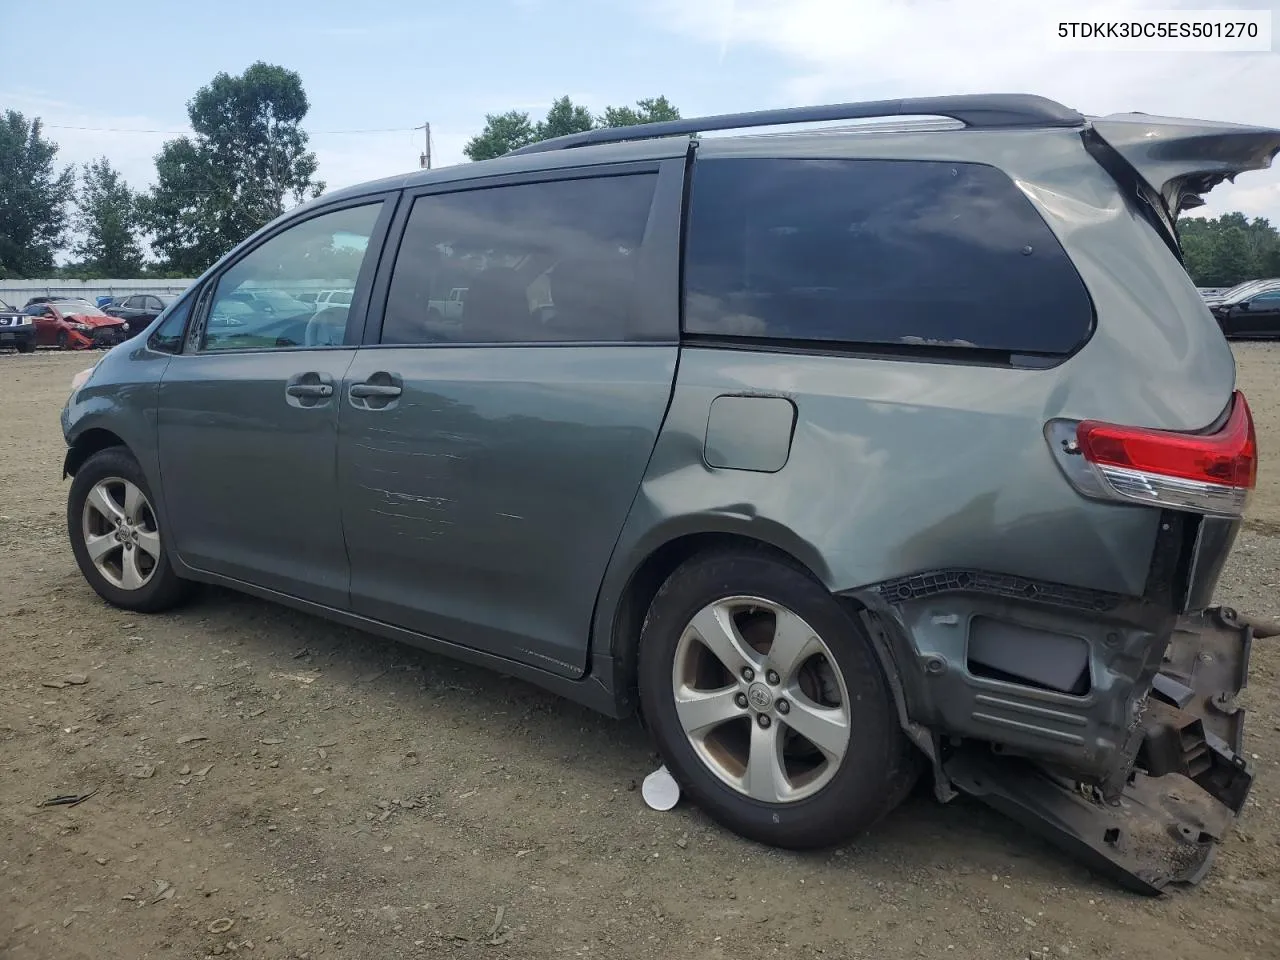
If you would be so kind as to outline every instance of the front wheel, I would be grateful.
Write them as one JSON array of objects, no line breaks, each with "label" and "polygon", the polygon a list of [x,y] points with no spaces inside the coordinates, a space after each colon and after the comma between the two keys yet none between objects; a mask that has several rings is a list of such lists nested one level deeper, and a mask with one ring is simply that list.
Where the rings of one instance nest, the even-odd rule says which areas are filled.
[{"label": "front wheel", "polygon": [[802,849],[842,843],[872,826],[906,796],[919,774],[918,757],[899,726],[892,694],[870,639],[831,594],[807,573],[765,552],[734,550],[696,556],[675,571],[656,595],[643,628],[639,656],[639,682],[642,707],[667,767],[692,798],[720,823],[749,838],[780,847]]},{"label": "front wheel", "polygon": [[63,330],[59,330],[56,337],[56,344],[59,350],[68,350],[69,338],[67,331]]},{"label": "front wheel", "polygon": [[104,600],[116,607],[141,612],[158,612],[174,607],[187,598],[192,585],[178,577],[169,560],[168,551],[146,478],[135,458],[123,447],[111,447],[94,454],[77,470],[69,492],[67,515],[68,531],[75,558],[85,580]]},{"label": "front wheel", "polygon": [[18,341],[16,344],[16,348],[19,353],[31,353],[35,351],[36,347],[34,341]]}]

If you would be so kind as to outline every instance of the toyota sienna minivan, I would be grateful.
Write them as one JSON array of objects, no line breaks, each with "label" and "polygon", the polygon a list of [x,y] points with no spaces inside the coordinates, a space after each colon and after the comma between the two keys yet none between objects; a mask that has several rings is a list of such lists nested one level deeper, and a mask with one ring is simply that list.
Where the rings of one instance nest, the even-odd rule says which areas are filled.
[{"label": "toyota sienna minivan", "polygon": [[[1280,130],[1132,114],[1095,119],[1036,96],[995,94],[801,108],[598,130],[535,144],[498,159],[410,174],[337,191],[285,214],[230,251],[140,335],[109,352],[76,386],[64,412],[69,538],[84,578],[108,603],[137,612],[172,609],[199,583],[218,584],[518,676],[616,717],[639,711],[672,775],[711,816],[748,838],[792,849],[839,843],[874,825],[924,777],[939,800],[975,795],[1138,891],[1198,880],[1250,790],[1234,696],[1243,682],[1250,633],[1210,601],[1257,472],[1254,427],[1227,342],[1182,265],[1175,218],[1218,182],[1271,164]],[[307,305],[290,290],[352,289],[349,304]],[[433,308],[461,287],[468,293],[455,316]]]}]

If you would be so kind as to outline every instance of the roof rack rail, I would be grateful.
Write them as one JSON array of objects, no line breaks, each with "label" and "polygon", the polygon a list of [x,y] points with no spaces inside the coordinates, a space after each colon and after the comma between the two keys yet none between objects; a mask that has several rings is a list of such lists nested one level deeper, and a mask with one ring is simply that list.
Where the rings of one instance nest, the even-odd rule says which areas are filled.
[{"label": "roof rack rail", "polygon": [[1049,99],[1030,94],[983,94],[901,99],[764,110],[657,122],[626,127],[600,128],[550,139],[519,148],[506,155],[520,155],[586,146],[754,127],[905,116],[935,116],[953,119],[975,128],[1075,127],[1085,124],[1085,118],[1078,112]]}]

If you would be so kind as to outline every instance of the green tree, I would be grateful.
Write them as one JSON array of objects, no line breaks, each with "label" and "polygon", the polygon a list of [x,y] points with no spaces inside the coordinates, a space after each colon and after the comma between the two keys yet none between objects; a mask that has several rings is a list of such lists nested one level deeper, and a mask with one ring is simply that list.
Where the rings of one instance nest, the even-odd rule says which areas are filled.
[{"label": "green tree", "polygon": [[606,107],[604,112],[597,122],[601,127],[619,127],[630,126],[653,122],[661,122],[681,119],[680,111],[663,96],[639,100],[634,108],[629,106],[619,107]]},{"label": "green tree", "polygon": [[533,124],[527,112],[517,111],[486,115],[484,129],[464,146],[464,154],[472,161],[491,159],[532,143],[556,137],[603,127],[627,126],[680,118],[680,112],[663,96],[639,100],[634,107],[607,107],[601,117],[594,117],[586,107],[576,104],[566,95],[554,101],[544,120]]},{"label": "green tree", "polygon": [[53,269],[55,252],[62,246],[67,220],[66,201],[74,189],[74,171],[69,167],[59,171],[54,167],[58,146],[43,137],[40,118],[28,120],[23,114],[10,110],[0,117],[0,275],[16,278],[47,276]]},{"label": "green tree", "polygon": [[1213,219],[1186,217],[1179,220],[1179,232],[1186,267],[1194,282],[1201,286],[1231,286],[1247,280],[1280,275],[1280,233],[1264,218],[1256,218],[1251,221],[1240,212],[1232,212]]},{"label": "green tree", "polygon": [[554,101],[544,121],[538,123],[534,131],[534,140],[539,141],[586,131],[593,129],[596,122],[587,108],[573,103],[567,95]]},{"label": "green tree", "polygon": [[1258,277],[1259,265],[1250,245],[1248,232],[1240,227],[1233,225],[1222,230],[1211,250],[1208,266],[1208,274],[1212,279],[1208,285],[1228,286]]},{"label": "green tree", "polygon": [[137,276],[141,271],[144,257],[137,236],[139,221],[137,196],[104,156],[84,166],[74,225],[81,237],[72,252],[80,259],[80,265],[93,277],[125,278]]},{"label": "green tree", "polygon": [[308,137],[300,125],[310,107],[298,73],[258,61],[238,77],[220,72],[210,84],[200,89],[187,108],[194,136],[167,141],[156,161],[157,183],[142,204],[143,223],[153,235],[152,245],[171,269],[196,275],[247,236],[286,210],[286,202],[298,203],[323,193],[324,184],[315,180],[317,157],[307,150]]},{"label": "green tree", "polygon": [[535,141],[535,131],[528,113],[514,110],[503,114],[486,115],[485,126],[481,133],[469,140],[462,150],[471,161],[480,161],[497,157]]}]

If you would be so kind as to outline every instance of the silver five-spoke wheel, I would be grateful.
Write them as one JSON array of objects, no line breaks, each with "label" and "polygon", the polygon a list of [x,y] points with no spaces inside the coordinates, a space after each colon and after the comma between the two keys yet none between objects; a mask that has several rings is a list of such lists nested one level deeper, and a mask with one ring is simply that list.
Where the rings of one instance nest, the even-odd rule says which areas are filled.
[{"label": "silver five-spoke wheel", "polygon": [[850,714],[847,688],[828,645],[800,616],[778,603],[752,596],[734,596],[711,603],[693,617],[678,640],[671,677],[678,720],[700,760],[724,783],[755,800],[772,803],[796,802],[819,792],[838,772],[850,742]]},{"label": "silver five-spoke wheel", "polygon": [[86,499],[82,511],[82,533],[87,554],[97,571],[112,585],[123,590],[138,590],[145,586],[155,574],[161,557],[160,535],[152,506],[143,492],[134,482],[116,477],[107,477],[94,484]]}]

